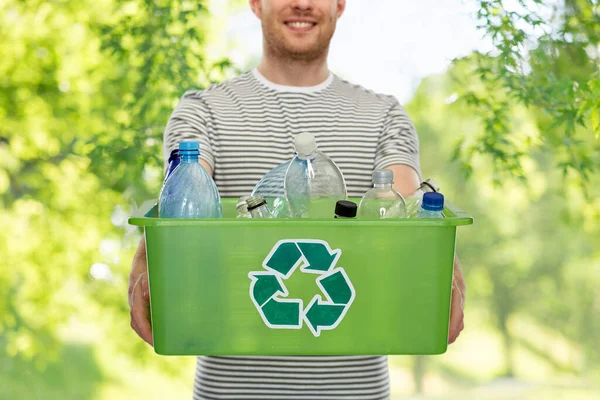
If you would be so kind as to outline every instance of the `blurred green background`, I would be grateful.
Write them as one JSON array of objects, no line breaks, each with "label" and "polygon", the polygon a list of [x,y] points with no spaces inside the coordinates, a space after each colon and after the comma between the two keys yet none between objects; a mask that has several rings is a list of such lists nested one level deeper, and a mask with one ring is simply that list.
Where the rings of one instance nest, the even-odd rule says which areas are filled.
[{"label": "blurred green background", "polygon": [[[0,293],[0,399],[175,399],[191,397],[195,359],[157,357],[130,329],[126,295],[129,265],[141,232],[127,225],[127,217],[143,200],[156,197],[162,180],[162,130],[183,91],[226,79],[252,66],[234,64],[210,48],[223,34],[224,17],[211,12],[215,1],[135,0],[28,1],[6,0],[0,2]],[[436,178],[448,198],[475,217],[476,225],[459,230],[458,251],[463,263],[468,289],[465,331],[445,355],[433,357],[390,357],[391,387],[396,398],[461,399],[598,399],[600,395],[600,193],[598,186],[600,115],[600,7],[597,0],[570,0],[558,2],[474,0],[473,24],[493,43],[489,52],[474,52],[452,62],[445,73],[424,78],[406,107],[420,133],[423,175]],[[226,2],[229,13],[245,6],[245,1]]]}]

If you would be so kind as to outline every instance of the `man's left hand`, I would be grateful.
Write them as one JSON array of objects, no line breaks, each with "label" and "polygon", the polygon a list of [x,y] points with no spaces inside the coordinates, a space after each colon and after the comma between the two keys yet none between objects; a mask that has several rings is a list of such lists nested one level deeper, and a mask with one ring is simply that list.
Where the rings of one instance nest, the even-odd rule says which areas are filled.
[{"label": "man's left hand", "polygon": [[454,269],[452,289],[452,294],[450,318],[448,343],[450,344],[454,343],[464,328],[464,318],[465,296],[466,289],[464,280],[459,260],[455,256],[454,265]]}]

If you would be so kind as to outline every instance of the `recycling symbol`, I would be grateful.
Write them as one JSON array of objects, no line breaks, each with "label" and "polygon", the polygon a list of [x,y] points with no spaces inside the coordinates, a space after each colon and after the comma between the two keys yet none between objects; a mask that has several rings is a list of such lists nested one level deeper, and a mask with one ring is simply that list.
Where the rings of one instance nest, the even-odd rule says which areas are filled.
[{"label": "recycling symbol", "polygon": [[[255,271],[248,274],[251,280],[250,289],[250,297],[268,328],[281,329],[302,329],[303,320],[316,338],[324,330],[334,330],[343,319],[355,297],[355,290],[343,268],[335,268],[342,253],[340,249],[332,250],[327,242],[320,240],[282,240],[277,242],[263,262],[263,268],[267,271]],[[284,284],[284,280],[288,279],[298,268],[303,273],[317,274],[316,283],[324,296],[317,294],[312,298],[308,305],[304,308],[302,299],[290,299],[286,297],[290,294]]]}]

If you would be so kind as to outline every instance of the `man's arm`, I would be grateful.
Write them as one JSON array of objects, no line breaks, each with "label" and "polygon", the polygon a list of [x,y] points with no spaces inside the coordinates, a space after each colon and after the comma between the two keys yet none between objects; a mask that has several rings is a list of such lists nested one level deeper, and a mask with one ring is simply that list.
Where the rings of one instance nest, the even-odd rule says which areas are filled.
[{"label": "man's arm", "polygon": [[[133,259],[129,280],[129,288],[128,292],[130,311],[131,328],[144,340],[152,346],[152,330],[150,318],[149,293],[148,285],[147,264],[145,238],[142,236]],[[212,177],[213,172],[211,166],[205,161],[200,159],[200,163]]]},{"label": "man's arm", "polygon": [[464,280],[460,262],[457,256],[455,254],[454,263],[454,267],[452,291],[452,296],[448,343],[450,344],[454,343],[464,328],[464,313],[466,290],[466,286]]},{"label": "man's arm", "polygon": [[393,187],[404,197],[406,197],[413,193],[420,185],[419,175],[417,173],[411,166],[404,164],[395,164],[384,168],[393,171],[394,177],[394,182]]},{"label": "man's arm", "polygon": [[131,327],[143,340],[152,346],[152,330],[150,321],[149,298],[145,239],[143,236],[140,241],[132,262],[132,266],[129,279],[129,288],[128,292],[130,311]]},{"label": "man's arm", "polygon": [[[450,315],[449,334],[448,342],[451,343],[455,342],[464,327],[464,312],[466,288],[460,263],[458,257],[454,257],[454,268],[452,288],[451,313]],[[403,164],[394,164],[385,168],[394,171],[394,183],[393,187],[404,196],[411,195],[420,185],[418,173],[410,166]]]}]

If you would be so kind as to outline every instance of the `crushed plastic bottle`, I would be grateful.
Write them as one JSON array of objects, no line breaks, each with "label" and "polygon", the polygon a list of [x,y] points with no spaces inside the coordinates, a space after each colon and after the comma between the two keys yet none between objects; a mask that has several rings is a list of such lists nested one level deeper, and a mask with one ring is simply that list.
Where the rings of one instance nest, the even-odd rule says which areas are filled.
[{"label": "crushed plastic bottle", "polygon": [[252,196],[244,196],[240,197],[236,206],[237,213],[237,217],[235,218],[252,218],[250,212],[248,211],[248,207],[247,200]]},{"label": "crushed plastic bottle", "polygon": [[246,201],[248,210],[252,218],[273,218],[273,216],[267,205],[266,200],[262,196],[258,195],[249,197]]},{"label": "crushed plastic bottle", "polygon": [[251,195],[254,196],[261,195],[266,201],[270,208],[274,218],[289,218],[291,217],[287,200],[285,196],[284,185],[286,173],[291,161],[291,160],[279,165],[270,170],[258,183],[253,190]]},{"label": "crushed plastic bottle", "polygon": [[285,195],[289,205],[291,216],[295,218],[331,218],[331,212],[338,200],[347,198],[347,191],[344,178],[339,168],[329,157],[319,150],[314,136],[309,133],[299,133],[295,139],[296,156],[292,159],[285,176],[284,187]]}]

